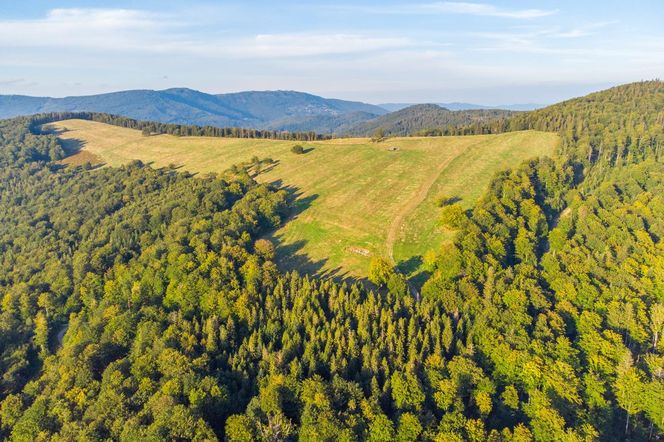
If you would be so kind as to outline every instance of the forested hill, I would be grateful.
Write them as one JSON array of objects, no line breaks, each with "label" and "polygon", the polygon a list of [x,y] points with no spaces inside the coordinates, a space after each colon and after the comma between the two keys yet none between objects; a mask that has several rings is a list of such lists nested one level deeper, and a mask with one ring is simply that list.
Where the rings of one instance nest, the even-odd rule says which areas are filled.
[{"label": "forested hill", "polygon": [[613,166],[636,161],[647,157],[659,149],[664,128],[664,81],[649,81],[620,86],[579,98],[566,101],[543,109],[516,115],[510,121],[509,130],[517,130],[532,129],[561,132],[566,142],[560,154],[592,164],[597,163]]},{"label": "forested hill", "polygon": [[451,111],[434,104],[422,104],[408,107],[355,125],[349,128],[337,130],[341,133],[359,136],[370,136],[379,129],[387,136],[401,136],[416,135],[425,130],[445,127],[461,127],[470,125],[474,123],[481,124],[486,122],[503,121],[513,115],[512,111],[496,110],[473,110]]},{"label": "forested hill", "polygon": [[29,134],[30,119],[0,122],[0,328],[0,437],[16,440],[226,440],[517,441],[660,440],[664,431],[664,173],[660,149],[664,142],[662,82],[644,82],[617,88],[514,119],[501,129],[544,126],[563,132],[564,140],[555,159],[537,159],[496,176],[484,198],[469,213],[453,202],[442,208],[441,220],[457,233],[454,240],[426,259],[431,275],[416,300],[402,276],[377,258],[369,273],[380,291],[278,272],[272,261],[273,247],[258,237],[285,216],[284,194],[255,183],[241,172],[199,178],[136,164],[121,168],[64,169],[48,160],[62,155],[54,136]]}]

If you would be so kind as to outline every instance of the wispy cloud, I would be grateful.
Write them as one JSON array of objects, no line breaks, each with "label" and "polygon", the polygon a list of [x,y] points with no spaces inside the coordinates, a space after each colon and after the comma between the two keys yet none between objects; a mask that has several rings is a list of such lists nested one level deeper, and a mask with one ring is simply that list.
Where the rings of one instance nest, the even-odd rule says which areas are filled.
[{"label": "wispy cloud", "polygon": [[33,20],[0,20],[0,47],[74,48],[114,52],[174,53],[210,57],[226,57],[241,58],[302,57],[322,55],[347,54],[402,48],[412,44],[407,38],[370,36],[355,33],[278,33],[228,37],[196,37],[193,31],[198,24],[169,15],[129,9],[53,9],[44,18]]},{"label": "wispy cloud", "polygon": [[499,53],[504,55],[515,54],[548,55],[556,62],[559,67],[568,63],[574,63],[584,59],[583,64],[593,63],[598,65],[605,66],[615,63],[615,59],[620,59],[625,63],[632,63],[636,66],[661,66],[664,61],[664,47],[661,39],[644,36],[628,41],[624,41],[608,38],[599,43],[596,42],[590,46],[570,43],[564,40],[592,35],[591,30],[611,24],[607,23],[598,23],[568,30],[542,28],[519,32],[483,32],[467,33],[469,37],[478,38],[481,43],[474,44],[472,50],[482,52]]},{"label": "wispy cloud", "polygon": [[[495,85],[539,83],[545,81],[592,82],[621,81],[659,76],[664,72],[664,41],[655,19],[663,12],[660,4],[645,8],[640,19],[620,11],[608,10],[599,15],[588,14],[589,5],[566,3],[557,10],[555,6],[523,6],[526,2],[500,2],[496,0],[392,0],[384,2],[369,0],[326,0],[305,4],[300,1],[262,2],[216,2],[193,0],[184,7],[176,2],[162,2],[159,9],[114,8],[112,2],[95,2],[109,7],[47,9],[48,2],[26,1],[40,6],[25,6],[23,18],[10,19],[0,13],[0,88],[3,93],[25,93],[49,95],[77,94],[130,88],[188,86],[210,91],[253,89],[297,89],[332,95],[331,91],[350,91],[345,98],[367,99],[371,92],[390,102],[404,91],[419,91],[422,100],[432,99],[432,91],[439,90],[441,99],[457,90],[477,91],[478,101],[488,101],[482,93],[506,94],[520,90]],[[524,96],[517,100],[537,101]]]},{"label": "wispy cloud", "polygon": [[11,79],[0,79],[0,86],[16,85],[21,84],[26,82],[24,78],[13,78]]},{"label": "wispy cloud", "polygon": [[413,44],[408,39],[395,37],[372,37],[359,34],[329,33],[297,33],[293,34],[261,34],[252,39],[236,40],[234,47],[223,51],[229,55],[242,56],[281,57],[301,57],[317,55],[362,53],[380,50],[405,48]]},{"label": "wispy cloud", "polygon": [[507,9],[502,9],[490,4],[482,3],[460,2],[435,2],[433,3],[419,5],[419,8],[435,12],[457,14],[462,14],[480,16],[499,17],[517,19],[531,19],[553,15],[557,13],[557,10],[527,9],[517,9],[513,10]]},{"label": "wispy cloud", "polygon": [[577,38],[590,36],[595,34],[597,30],[620,23],[616,20],[612,21],[608,21],[585,24],[568,30],[557,32],[553,32],[552,35],[559,38]]},{"label": "wispy cloud", "polygon": [[528,9],[504,9],[491,4],[485,3],[463,2],[443,1],[426,3],[398,4],[379,6],[364,6],[346,5],[334,6],[330,9],[339,10],[361,11],[365,13],[376,14],[405,15],[457,14],[462,15],[493,17],[516,19],[534,19],[558,14],[558,10]]},{"label": "wispy cloud", "polygon": [[0,47],[69,47],[125,50],[135,48],[150,48],[156,41],[147,38],[176,23],[165,16],[147,11],[124,9],[52,9],[44,18],[21,20],[0,20]]}]

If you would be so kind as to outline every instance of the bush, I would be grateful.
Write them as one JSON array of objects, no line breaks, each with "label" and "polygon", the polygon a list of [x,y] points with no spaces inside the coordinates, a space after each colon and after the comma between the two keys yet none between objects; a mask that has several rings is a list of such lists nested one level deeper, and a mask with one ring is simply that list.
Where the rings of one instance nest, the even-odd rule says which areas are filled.
[{"label": "bush", "polygon": [[264,239],[259,239],[254,243],[254,248],[255,252],[265,260],[273,260],[275,253],[275,248],[272,242],[268,240]]},{"label": "bush", "polygon": [[300,145],[295,145],[291,148],[291,152],[292,152],[299,155],[304,153],[304,148]]},{"label": "bush", "polygon": [[460,228],[464,225],[467,220],[467,216],[464,210],[459,203],[455,203],[444,207],[441,214],[441,223],[446,226],[453,228]]},{"label": "bush", "polygon": [[380,142],[385,140],[385,131],[383,128],[379,128],[374,131],[374,132],[371,138],[372,143],[373,142]]},{"label": "bush", "polygon": [[380,287],[386,284],[389,280],[394,271],[390,263],[385,259],[381,257],[376,257],[371,258],[368,275],[368,279],[375,285]]}]

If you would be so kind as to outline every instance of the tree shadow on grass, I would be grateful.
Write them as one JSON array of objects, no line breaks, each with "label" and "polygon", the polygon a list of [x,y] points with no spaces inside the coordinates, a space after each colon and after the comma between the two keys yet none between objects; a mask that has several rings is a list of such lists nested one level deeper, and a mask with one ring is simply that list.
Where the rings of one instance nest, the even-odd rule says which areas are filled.
[{"label": "tree shadow on grass", "polygon": [[[327,261],[326,259],[317,261],[311,259],[307,254],[301,251],[307,243],[304,239],[290,243],[286,243],[282,235],[277,235],[276,230],[268,233],[265,237],[274,243],[276,251],[276,262],[281,270],[286,271],[290,271],[295,270],[301,273],[316,274],[323,268]],[[317,194],[304,196],[302,192],[295,186],[284,185],[282,180],[276,180],[270,183],[273,187],[286,191],[289,209],[285,216],[281,226],[282,226],[296,219],[299,215],[310,207],[314,201],[318,198]]]},{"label": "tree shadow on grass", "polygon": [[[308,241],[302,239],[294,242],[287,242],[283,236],[277,234],[276,230],[264,236],[274,243],[276,250],[276,256],[275,260],[281,271],[293,271],[318,278],[331,279],[338,283],[345,282],[349,283],[364,282],[365,280],[356,278],[340,267],[326,268],[327,258],[317,260],[312,258],[304,249]],[[318,194],[304,195],[298,187],[286,185],[280,179],[269,183],[273,186],[287,192],[290,209],[281,226],[296,219],[304,212],[311,207],[314,202],[319,196]]]},{"label": "tree shadow on grass", "polygon": [[266,159],[260,160],[260,165],[252,162],[247,162],[239,163],[239,166],[243,167],[252,178],[254,179],[260,175],[271,172],[272,170],[280,164],[280,160],[275,160],[270,158]]},{"label": "tree shadow on grass", "polygon": [[419,254],[397,264],[397,268],[401,274],[407,275],[410,286],[416,290],[419,294],[423,285],[431,277],[431,272],[423,269],[423,257]]},{"label": "tree shadow on grass", "polygon": [[414,256],[406,260],[399,262],[397,265],[399,272],[406,275],[409,275],[416,271],[422,264],[423,260],[422,256]]},{"label": "tree shadow on grass", "polygon": [[431,272],[425,270],[421,270],[409,278],[409,284],[419,292],[421,292],[422,287],[431,276]]},{"label": "tree shadow on grass", "polygon": [[446,197],[441,199],[437,201],[437,205],[442,208],[443,207],[451,205],[461,201],[462,199],[461,197],[457,196],[453,196],[449,197]]},{"label": "tree shadow on grass", "polygon": [[68,139],[58,138],[58,142],[64,151],[67,156],[71,156],[77,154],[82,150],[86,143],[85,141],[78,139]]},{"label": "tree shadow on grass", "polygon": [[85,148],[86,142],[78,139],[66,139],[58,138],[58,142],[65,154],[64,158],[57,161],[57,167],[82,167],[86,169],[96,169],[102,167],[106,164],[101,157],[83,149]]}]

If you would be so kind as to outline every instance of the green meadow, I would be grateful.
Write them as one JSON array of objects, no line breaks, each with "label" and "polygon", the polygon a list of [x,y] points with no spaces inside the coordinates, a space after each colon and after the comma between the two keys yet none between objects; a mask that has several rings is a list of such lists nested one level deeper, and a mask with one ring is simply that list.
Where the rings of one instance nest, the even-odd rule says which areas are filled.
[{"label": "green meadow", "polygon": [[274,164],[265,167],[255,177],[258,181],[273,183],[290,191],[296,199],[292,217],[271,236],[277,245],[279,264],[287,269],[297,265],[299,270],[328,276],[360,278],[365,276],[371,256],[379,255],[394,260],[407,274],[416,272],[426,251],[451,238],[452,232],[444,231],[438,225],[439,211],[435,201],[439,195],[453,197],[469,209],[485,189],[494,174],[530,158],[552,154],[559,139],[556,134],[533,131],[515,132],[497,135],[392,138],[376,144],[365,138],[347,138],[304,143],[305,153],[299,155],[290,151],[295,142],[287,141],[159,135],[146,137],[139,131],[83,120],[68,120],[52,124],[65,144],[81,150],[64,161],[73,164],[91,161],[114,166],[136,159],[161,167],[175,164],[190,172],[221,172],[238,163],[250,161],[253,157],[274,159]]}]

